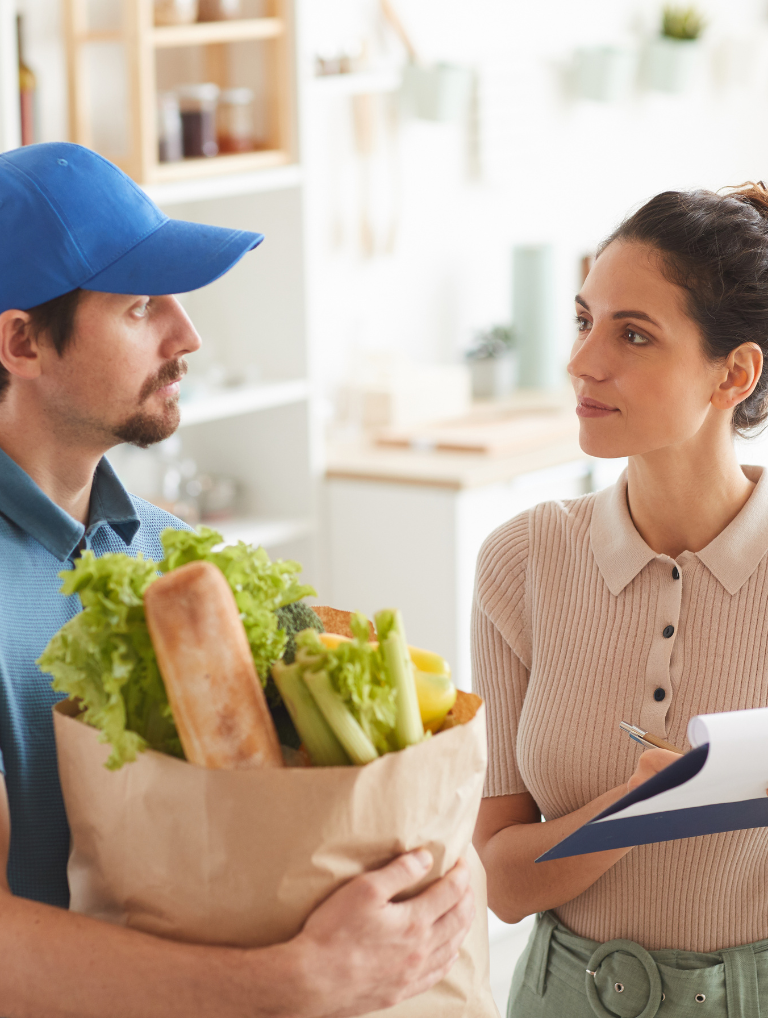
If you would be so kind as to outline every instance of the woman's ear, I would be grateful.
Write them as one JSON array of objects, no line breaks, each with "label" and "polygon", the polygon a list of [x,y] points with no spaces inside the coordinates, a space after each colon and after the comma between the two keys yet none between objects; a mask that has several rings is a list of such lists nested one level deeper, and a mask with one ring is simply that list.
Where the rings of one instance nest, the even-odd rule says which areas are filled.
[{"label": "woman's ear", "polygon": [[763,354],[758,344],[749,342],[742,344],[729,354],[725,362],[725,372],[710,401],[717,409],[731,410],[751,395],[761,376],[763,365]]},{"label": "woman's ear", "polygon": [[11,375],[28,380],[32,380],[40,375],[41,367],[40,344],[31,327],[31,318],[27,312],[13,309],[0,313],[0,363]]}]

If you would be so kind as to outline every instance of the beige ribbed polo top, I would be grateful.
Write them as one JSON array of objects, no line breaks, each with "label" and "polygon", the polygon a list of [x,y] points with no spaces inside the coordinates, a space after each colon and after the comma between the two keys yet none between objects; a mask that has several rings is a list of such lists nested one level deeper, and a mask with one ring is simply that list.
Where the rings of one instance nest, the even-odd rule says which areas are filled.
[{"label": "beige ribbed polo top", "polygon": [[[611,488],[570,501],[542,503],[502,526],[487,539],[479,555],[473,617],[473,670],[475,687],[487,703],[489,746],[488,797],[529,791],[548,820],[570,813],[631,777],[642,749],[617,728],[624,719],[687,749],[686,724],[696,714],[768,706],[768,479],[761,468],[744,467],[745,474],[757,484],[741,512],[724,531],[699,553],[684,552],[676,560],[654,553],[635,529],[628,508],[626,474]],[[666,948],[707,951],[768,939],[768,828],[686,839],[635,848],[578,897],[555,910],[561,921],[577,934],[600,941],[627,937],[652,950]]]}]

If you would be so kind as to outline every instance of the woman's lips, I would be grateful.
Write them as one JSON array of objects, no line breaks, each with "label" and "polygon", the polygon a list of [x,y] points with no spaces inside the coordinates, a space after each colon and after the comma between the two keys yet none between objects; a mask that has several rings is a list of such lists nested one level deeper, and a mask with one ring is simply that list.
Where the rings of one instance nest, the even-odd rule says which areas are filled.
[{"label": "woman's lips", "polygon": [[585,397],[579,397],[576,412],[579,417],[586,418],[603,418],[615,413],[619,412],[617,408],[609,406],[598,401]]}]

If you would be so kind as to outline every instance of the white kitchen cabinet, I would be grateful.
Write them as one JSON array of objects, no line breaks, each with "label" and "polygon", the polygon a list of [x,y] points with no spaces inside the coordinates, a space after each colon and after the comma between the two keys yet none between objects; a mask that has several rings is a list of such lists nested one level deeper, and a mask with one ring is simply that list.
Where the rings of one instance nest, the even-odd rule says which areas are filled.
[{"label": "white kitchen cabinet", "polygon": [[590,461],[585,458],[576,458],[538,470],[529,470],[489,484],[469,487],[428,482],[378,480],[368,477],[337,476],[344,468],[332,455],[325,485],[323,513],[324,593],[333,606],[371,614],[380,608],[396,606],[402,609],[410,642],[441,653],[452,665],[458,686],[470,688],[470,618],[476,559],[483,541],[495,528],[532,505],[545,500],[577,497],[590,488]]}]

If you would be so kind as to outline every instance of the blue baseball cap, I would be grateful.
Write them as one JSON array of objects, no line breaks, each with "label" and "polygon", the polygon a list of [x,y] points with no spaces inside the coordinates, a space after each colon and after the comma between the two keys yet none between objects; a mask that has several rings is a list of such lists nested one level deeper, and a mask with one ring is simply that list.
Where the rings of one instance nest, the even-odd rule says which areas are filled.
[{"label": "blue baseball cap", "polygon": [[180,293],[197,289],[217,279],[264,239],[261,234],[169,219],[123,171],[93,151],[77,144],[55,142],[28,146],[0,154],[0,313],[13,308],[26,310],[77,288],[110,293],[155,295]]}]

